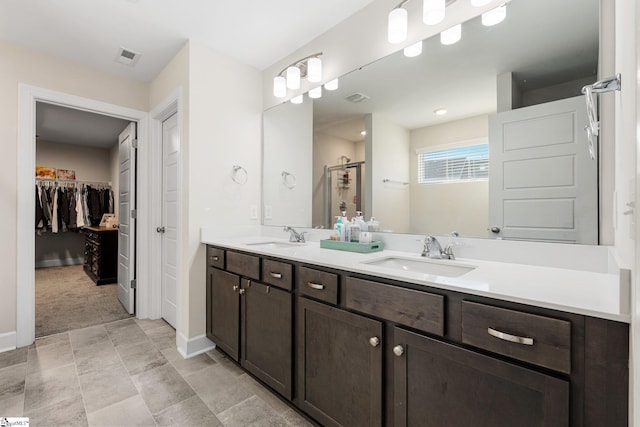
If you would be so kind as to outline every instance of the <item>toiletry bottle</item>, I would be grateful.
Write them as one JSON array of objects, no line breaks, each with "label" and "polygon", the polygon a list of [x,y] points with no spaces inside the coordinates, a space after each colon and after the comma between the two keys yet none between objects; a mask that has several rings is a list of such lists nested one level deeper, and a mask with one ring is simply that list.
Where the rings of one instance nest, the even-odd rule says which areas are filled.
[{"label": "toiletry bottle", "polygon": [[345,225],[345,240],[343,241],[350,242],[352,241],[352,226],[351,222],[347,221],[346,221],[344,225]]},{"label": "toiletry bottle", "polygon": [[345,241],[345,225],[342,220],[342,217],[338,216],[337,218],[336,216],[336,226],[338,231],[339,237],[338,241]]},{"label": "toiletry bottle", "polygon": [[361,232],[361,228],[357,221],[355,217],[353,217],[349,227],[350,233],[350,241],[353,242],[359,242],[360,232]]},{"label": "toiletry bottle", "polygon": [[333,226],[333,232],[331,236],[330,235],[330,240],[334,240],[339,241],[340,239],[340,227],[338,221],[338,219],[341,217],[336,216],[334,225]]},{"label": "toiletry bottle", "polygon": [[368,228],[367,224],[364,219],[361,211],[356,211],[356,218],[355,216],[356,221],[360,227],[360,231],[369,231]]},{"label": "toiletry bottle", "polygon": [[344,241],[348,242],[350,241],[349,222],[349,221],[346,215],[346,211],[342,211],[341,222],[342,226],[341,241],[346,242]]},{"label": "toiletry bottle", "polygon": [[371,217],[370,221],[367,223],[368,229],[368,231],[373,232],[378,232],[380,227],[380,226],[379,222],[374,218],[376,217]]}]

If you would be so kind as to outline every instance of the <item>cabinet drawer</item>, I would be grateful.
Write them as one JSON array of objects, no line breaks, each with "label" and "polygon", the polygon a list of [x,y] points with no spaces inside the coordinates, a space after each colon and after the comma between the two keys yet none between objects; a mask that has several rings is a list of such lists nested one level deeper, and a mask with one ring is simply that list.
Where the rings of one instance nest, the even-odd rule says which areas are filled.
[{"label": "cabinet drawer", "polygon": [[347,308],[355,310],[440,336],[444,335],[444,296],[393,286],[349,277],[346,281],[345,295],[344,302]]},{"label": "cabinet drawer", "polygon": [[338,275],[305,267],[300,267],[299,270],[298,287],[302,295],[306,295],[334,304],[338,304]]},{"label": "cabinet drawer", "polygon": [[262,270],[262,282],[289,290],[292,290],[292,273],[293,269],[291,264],[272,260],[263,259]]},{"label": "cabinet drawer", "polygon": [[207,247],[207,266],[215,267],[223,269],[224,268],[225,254],[225,250],[208,246]]},{"label": "cabinet drawer", "polygon": [[227,264],[226,269],[229,271],[245,277],[251,278],[256,280],[260,280],[260,257],[249,255],[231,251],[226,251],[226,258]]},{"label": "cabinet drawer", "polygon": [[500,308],[467,301],[462,301],[462,339],[463,343],[557,371],[570,374],[571,370],[571,323],[567,321]]}]

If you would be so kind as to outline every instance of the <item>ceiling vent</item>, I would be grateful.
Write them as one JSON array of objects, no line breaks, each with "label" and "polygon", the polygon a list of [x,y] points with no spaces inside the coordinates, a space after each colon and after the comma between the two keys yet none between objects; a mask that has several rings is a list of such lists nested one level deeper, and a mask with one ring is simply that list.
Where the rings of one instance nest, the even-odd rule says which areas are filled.
[{"label": "ceiling vent", "polygon": [[120,47],[116,61],[125,65],[131,66],[133,67],[138,61],[141,55],[141,54],[128,49]]},{"label": "ceiling vent", "polygon": [[357,103],[370,99],[370,97],[361,93],[355,93],[345,97],[346,100],[351,102],[353,103]]}]

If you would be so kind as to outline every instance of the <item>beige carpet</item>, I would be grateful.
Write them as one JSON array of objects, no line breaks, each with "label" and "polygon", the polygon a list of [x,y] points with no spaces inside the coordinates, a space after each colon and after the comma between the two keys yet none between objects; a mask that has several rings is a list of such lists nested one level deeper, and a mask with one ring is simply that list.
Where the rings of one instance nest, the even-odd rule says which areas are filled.
[{"label": "beige carpet", "polygon": [[84,272],[82,265],[43,268],[35,270],[35,324],[35,336],[40,337],[118,320],[130,317],[117,299],[117,284],[112,284],[96,286]]}]

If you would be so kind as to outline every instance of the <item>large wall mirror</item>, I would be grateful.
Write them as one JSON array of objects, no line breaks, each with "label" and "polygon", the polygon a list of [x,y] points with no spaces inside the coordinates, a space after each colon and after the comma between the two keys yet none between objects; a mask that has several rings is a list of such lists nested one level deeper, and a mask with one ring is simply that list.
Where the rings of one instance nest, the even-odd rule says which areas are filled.
[{"label": "large wall mirror", "polygon": [[513,0],[507,4],[507,18],[496,26],[483,26],[480,16],[462,24],[462,40],[452,45],[442,45],[439,35],[423,41],[422,54],[408,58],[402,50],[340,77],[338,90],[324,92],[320,99],[305,98],[302,105],[284,103],[264,112],[263,224],[331,228],[335,216],[346,210],[349,217],[362,210],[366,219],[376,217],[382,231],[422,234],[445,234],[455,230],[462,236],[598,244],[598,159],[590,158],[585,131],[586,110],[580,88],[597,80],[599,51],[599,0]]}]

